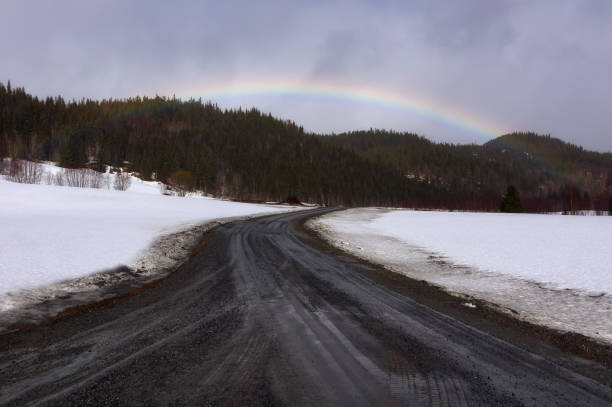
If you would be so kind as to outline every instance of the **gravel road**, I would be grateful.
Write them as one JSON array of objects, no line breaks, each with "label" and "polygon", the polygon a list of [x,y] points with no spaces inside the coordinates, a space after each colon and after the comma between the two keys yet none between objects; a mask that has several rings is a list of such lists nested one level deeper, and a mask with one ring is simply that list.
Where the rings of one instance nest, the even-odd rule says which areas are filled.
[{"label": "gravel road", "polygon": [[473,406],[477,405],[592,406],[612,406],[612,388],[565,367],[546,354],[533,353],[423,305],[367,276],[367,265],[312,244],[311,239],[294,227],[295,222],[313,211],[272,216],[220,226],[207,234],[197,254],[173,274],[139,293],[90,307],[41,325],[0,336],[0,404],[5,405],[319,405],[394,405]]}]

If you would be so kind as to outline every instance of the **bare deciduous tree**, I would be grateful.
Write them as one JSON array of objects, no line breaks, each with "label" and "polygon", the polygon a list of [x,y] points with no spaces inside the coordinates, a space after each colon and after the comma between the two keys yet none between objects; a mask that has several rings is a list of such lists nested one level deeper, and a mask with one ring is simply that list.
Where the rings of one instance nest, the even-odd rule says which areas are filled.
[{"label": "bare deciduous tree", "polygon": [[12,182],[32,184],[38,184],[41,182],[43,174],[43,169],[41,165],[34,162],[22,160],[12,160],[9,169],[7,179]]},{"label": "bare deciduous tree", "polygon": [[104,187],[104,183],[105,179],[103,174],[102,173],[91,170],[86,170],[88,171],[89,179],[89,187],[99,189]]},{"label": "bare deciduous tree", "polygon": [[[105,187],[105,177],[102,173],[89,169],[67,169],[63,171],[62,181],[66,186],[85,188],[95,188],[97,189]],[[57,185],[62,185],[58,183]]]},{"label": "bare deciduous tree", "polygon": [[[45,171],[42,165],[34,162],[22,160],[0,160],[0,171],[5,170],[8,180],[19,183],[39,184],[44,178],[44,182],[49,185],[66,186],[84,188],[110,188],[110,182],[109,175],[92,170],[87,168],[83,169],[62,169],[55,172]],[[131,179],[128,173],[121,173],[116,175],[113,186],[115,189],[123,191],[128,189],[131,184]]]},{"label": "bare deciduous tree", "polygon": [[56,172],[45,172],[44,177],[46,184],[51,185],[76,187],[85,188],[95,188],[97,189],[109,187],[109,182],[108,175],[89,169],[63,169]]},{"label": "bare deciduous tree", "polygon": [[67,186],[74,187],[84,188],[88,186],[88,180],[85,171],[78,169],[66,169],[64,171],[66,183]]},{"label": "bare deciduous tree", "polygon": [[131,179],[128,173],[122,172],[120,173],[115,175],[115,177],[113,185],[114,189],[121,191],[125,191],[126,190],[130,187],[131,183]]},{"label": "bare deciduous tree", "polygon": [[4,159],[0,159],[0,174],[8,174],[8,173],[10,166],[10,159],[6,158],[2,158]]},{"label": "bare deciduous tree", "polygon": [[55,183],[55,174],[49,171],[46,171],[44,174],[44,178],[45,184],[50,185],[54,185]]},{"label": "bare deciduous tree", "polygon": [[60,186],[64,186],[66,183],[65,176],[65,172],[63,171],[59,171],[55,173],[54,178],[54,184]]}]

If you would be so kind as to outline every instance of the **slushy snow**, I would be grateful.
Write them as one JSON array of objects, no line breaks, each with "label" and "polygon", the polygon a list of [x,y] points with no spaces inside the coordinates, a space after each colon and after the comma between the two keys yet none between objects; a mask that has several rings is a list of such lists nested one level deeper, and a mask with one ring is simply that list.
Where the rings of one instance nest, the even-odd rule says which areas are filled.
[{"label": "slushy snow", "polygon": [[[218,218],[241,217],[267,213],[275,213],[289,208],[269,205],[245,204],[200,197],[175,197],[162,195],[157,182],[146,182],[133,177],[130,189],[124,192],[111,189],[74,188],[61,186],[18,184],[0,178],[0,311],[11,309],[17,302],[14,293],[63,281],[78,278],[122,265],[130,266],[142,259],[148,248],[160,235],[171,234]],[[47,171],[56,171],[55,167],[45,165]]]},{"label": "slushy snow", "polygon": [[418,211],[363,208],[333,213],[311,221],[310,225],[337,246],[413,278],[425,280],[455,292],[466,294],[491,302],[518,314],[525,319],[559,329],[578,332],[612,342],[612,217],[598,217],[553,215]]}]

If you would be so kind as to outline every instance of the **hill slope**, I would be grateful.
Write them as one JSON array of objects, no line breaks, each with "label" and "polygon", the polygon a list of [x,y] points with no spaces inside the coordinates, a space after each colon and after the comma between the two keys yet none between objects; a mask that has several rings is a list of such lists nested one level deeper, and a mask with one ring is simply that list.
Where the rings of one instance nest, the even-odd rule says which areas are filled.
[{"label": "hill slope", "polygon": [[0,156],[57,161],[68,168],[88,164],[94,167],[109,164],[115,166],[129,166],[144,178],[168,179],[174,171],[181,169],[190,171],[194,175],[196,187],[216,195],[246,200],[277,201],[293,195],[305,201],[350,205],[387,205],[402,206],[416,204],[419,198],[430,194],[431,188],[407,179],[382,165],[362,158],[347,149],[327,145],[314,135],[306,133],[292,122],[279,120],[255,110],[224,111],[213,105],[193,100],[184,102],[176,99],[158,98],[139,98],[115,100],[67,102],[60,98],[40,100],[27,94],[22,88],[14,89],[0,84]]},{"label": "hill slope", "polygon": [[502,136],[483,145],[457,145],[432,142],[415,134],[390,132],[381,130],[369,130],[342,134],[324,138],[325,142],[333,146],[341,146],[371,161],[385,165],[409,177],[437,184],[450,196],[456,196],[459,200],[467,194],[478,198],[478,203],[464,202],[466,208],[494,210],[499,204],[498,198],[509,185],[514,184],[520,191],[528,211],[552,211],[588,209],[607,210],[612,187],[612,154],[593,152],[548,136],[542,136],[531,133],[514,133]]},{"label": "hill slope", "polygon": [[518,187],[527,211],[552,211],[588,209],[607,210],[612,192],[612,155],[592,152],[547,136],[524,133],[505,135],[482,146],[435,143],[413,134],[373,130],[326,136],[310,134],[292,122],[277,119],[256,110],[221,110],[215,105],[197,100],[184,101],[159,97],[96,101],[86,100],[68,102],[60,97],[41,100],[26,93],[23,88],[13,88],[0,84],[0,156],[56,161],[67,167],[87,166],[101,168],[105,164],[130,167],[145,179],[155,178],[167,181],[176,170],[183,169],[193,173],[196,188],[218,196],[257,201],[279,201],[293,195],[305,201],[352,206],[370,205],[483,210],[498,211],[501,196],[510,183]]}]

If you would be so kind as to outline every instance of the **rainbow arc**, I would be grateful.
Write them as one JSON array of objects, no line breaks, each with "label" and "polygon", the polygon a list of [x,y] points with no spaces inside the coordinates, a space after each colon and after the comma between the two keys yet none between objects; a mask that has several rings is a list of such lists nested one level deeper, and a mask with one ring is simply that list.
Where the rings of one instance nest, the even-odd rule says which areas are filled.
[{"label": "rainbow arc", "polygon": [[249,80],[236,82],[224,85],[201,86],[180,92],[177,96],[184,98],[200,98],[214,102],[224,99],[257,96],[279,97],[284,96],[303,98],[346,101],[356,103],[380,106],[412,113],[470,132],[475,133],[487,139],[494,138],[506,133],[509,129],[486,118],[477,115],[439,102],[435,102],[419,95],[407,95],[385,89],[320,82],[308,82],[293,80]]}]

